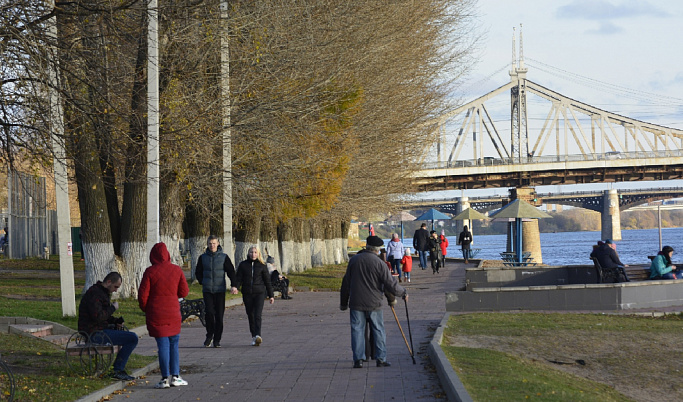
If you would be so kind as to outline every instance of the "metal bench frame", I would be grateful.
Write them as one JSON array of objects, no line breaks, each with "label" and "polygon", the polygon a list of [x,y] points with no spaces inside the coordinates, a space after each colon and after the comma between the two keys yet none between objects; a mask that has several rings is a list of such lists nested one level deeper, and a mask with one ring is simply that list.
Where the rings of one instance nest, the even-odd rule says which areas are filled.
[{"label": "metal bench frame", "polygon": [[113,345],[111,339],[103,331],[98,331],[91,334],[84,332],[79,332],[72,334],[67,343],[65,350],[65,359],[68,367],[75,373],[85,376],[101,376],[107,373],[114,359],[114,355],[122,348],[118,345]]},{"label": "metal bench frame", "polygon": [[180,306],[181,318],[183,322],[187,320],[190,316],[194,316],[198,317],[203,326],[206,326],[205,319],[205,305],[203,299],[196,299],[190,300],[184,299],[180,301]]}]

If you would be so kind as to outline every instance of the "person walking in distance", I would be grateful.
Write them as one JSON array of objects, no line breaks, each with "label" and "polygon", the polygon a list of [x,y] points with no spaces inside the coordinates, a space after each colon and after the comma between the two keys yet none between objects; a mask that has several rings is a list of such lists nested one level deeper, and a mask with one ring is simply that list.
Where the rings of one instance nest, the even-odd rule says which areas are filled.
[{"label": "person walking in distance", "polygon": [[164,243],[156,243],[149,254],[152,265],[144,271],[138,294],[139,307],[145,314],[147,327],[149,335],[155,338],[158,349],[159,365],[162,377],[161,381],[154,386],[158,389],[168,388],[172,386],[184,386],[189,384],[180,376],[179,349],[179,343],[182,320],[180,310],[179,298],[188,296],[189,290],[184,273],[180,267],[171,263],[169,253]]},{"label": "person walking in distance", "polygon": [[422,270],[426,269],[427,265],[427,255],[429,248],[429,234],[426,223],[422,223],[420,229],[416,230],[414,234],[413,241],[413,246],[414,250],[418,253],[419,259],[419,265]]},{"label": "person walking in distance", "polygon": [[386,248],[387,256],[387,261],[390,262],[392,274],[398,274],[398,279],[400,283],[401,280],[401,260],[404,254],[404,247],[400,240],[398,233],[393,233],[391,241],[388,244]]},{"label": "person walking in distance", "polygon": [[370,322],[375,348],[375,358],[377,367],[387,367],[391,365],[387,360],[386,337],[381,306],[383,298],[387,292],[392,296],[391,300],[395,303],[394,297],[400,296],[407,300],[406,290],[392,276],[382,260],[378,257],[379,251],[383,244],[383,240],[376,236],[369,236],[366,241],[366,247],[349,260],[346,272],[343,278],[340,296],[340,309],[345,312],[350,306],[351,344],[354,364],[353,368],[362,368],[366,358],[365,333],[366,322]]},{"label": "person walking in distance", "polygon": [[470,256],[470,247],[472,240],[472,233],[468,230],[468,226],[465,225],[462,232],[459,235],[458,241],[457,245],[461,245],[461,249],[464,261],[464,263],[468,263]]},{"label": "person walking in distance", "polygon": [[218,236],[210,235],[207,241],[207,248],[204,254],[199,257],[196,267],[196,279],[202,286],[203,298],[205,307],[206,337],[204,343],[204,347],[210,347],[221,348],[220,344],[223,331],[223,321],[225,309],[225,295],[227,288],[225,276],[227,275],[232,284],[235,280],[235,269],[230,257],[223,253],[217,237]]},{"label": "person walking in distance", "polygon": [[274,303],[274,295],[270,280],[270,276],[268,269],[261,256],[260,251],[257,246],[254,245],[249,248],[247,258],[238,265],[235,282],[231,290],[233,294],[237,294],[239,288],[241,288],[242,295],[245,308],[248,318],[250,331],[252,336],[252,346],[259,346],[262,342],[261,332],[262,320],[262,312],[266,295],[268,296],[271,305]]},{"label": "person walking in distance", "polygon": [[438,236],[433,229],[430,233],[428,244],[429,249],[431,266],[433,270],[433,274],[439,273],[441,255],[440,240]]}]

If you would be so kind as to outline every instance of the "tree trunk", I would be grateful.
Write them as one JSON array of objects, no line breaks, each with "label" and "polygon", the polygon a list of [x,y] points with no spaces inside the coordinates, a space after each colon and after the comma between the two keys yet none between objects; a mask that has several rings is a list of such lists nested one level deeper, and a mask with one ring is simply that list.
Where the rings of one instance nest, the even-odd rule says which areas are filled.
[{"label": "tree trunk", "polygon": [[336,221],[333,216],[327,216],[323,221],[324,225],[323,238],[323,246],[326,251],[325,254],[326,260],[325,258],[324,264],[335,264],[338,259],[336,256],[338,253],[334,240],[335,236],[335,225]]},{"label": "tree trunk", "polygon": [[101,207],[107,203],[103,184],[98,174],[99,166],[95,144],[91,134],[81,133],[75,142],[74,149],[76,157],[75,170],[79,204],[81,216],[81,238],[83,254],[85,259],[85,291],[100,280],[115,267],[114,258],[114,252],[111,241],[111,233],[107,214]]},{"label": "tree trunk", "polygon": [[309,223],[311,263],[312,266],[320,266],[325,264],[327,260],[327,251],[325,247],[323,238],[324,238],[326,220],[319,217],[309,219],[308,223]]},{"label": "tree trunk", "polygon": [[209,227],[210,227],[208,214],[202,209],[198,209],[194,206],[190,204],[186,206],[186,212],[184,224],[186,237],[189,239],[189,249],[188,258],[190,258],[191,264],[191,279],[193,282],[196,278],[196,267],[199,256],[204,253],[207,247],[207,242],[209,235]]},{"label": "tree trunk", "polygon": [[246,260],[249,247],[254,245],[259,246],[259,236],[261,229],[261,216],[250,215],[246,217],[240,217],[237,221],[238,225],[234,232],[235,242],[235,267],[240,262]]},{"label": "tree trunk", "polygon": [[183,264],[182,257],[180,251],[180,241],[182,237],[182,224],[185,213],[185,209],[182,203],[183,198],[180,193],[182,189],[181,186],[174,183],[167,183],[161,186],[160,223],[160,233],[161,241],[166,244],[171,258],[172,263],[182,266]]},{"label": "tree trunk", "polygon": [[260,244],[262,255],[266,258],[271,255],[275,260],[274,266],[281,272],[285,272],[279,269],[281,259],[280,259],[277,234],[277,226],[275,220],[270,216],[263,216],[260,229]]},{"label": "tree trunk", "polygon": [[311,260],[311,248],[310,244],[311,240],[310,235],[310,227],[308,221],[302,218],[295,218],[294,221],[295,248],[296,256],[296,263],[299,267],[300,272],[312,267]]},{"label": "tree trunk", "polygon": [[279,252],[281,260],[281,264],[282,272],[298,272],[295,262],[293,223],[292,219],[279,223],[277,227],[277,233],[279,244]]},{"label": "tree trunk", "polygon": [[348,254],[348,238],[351,225],[350,218],[342,218],[340,224],[341,231],[340,235],[341,251],[341,262],[348,262],[349,259]]},{"label": "tree trunk", "polygon": [[121,222],[121,256],[123,260],[123,266],[120,272],[123,278],[123,285],[119,291],[123,297],[137,297],[137,293],[144,271],[150,264],[147,248],[146,185],[146,121],[144,117],[146,113],[145,91],[146,77],[144,73],[144,66],[146,62],[146,48],[143,37],[139,39],[138,44],[133,87],[131,95],[131,115],[129,121],[129,143],[126,151],[125,168],[125,178]]}]

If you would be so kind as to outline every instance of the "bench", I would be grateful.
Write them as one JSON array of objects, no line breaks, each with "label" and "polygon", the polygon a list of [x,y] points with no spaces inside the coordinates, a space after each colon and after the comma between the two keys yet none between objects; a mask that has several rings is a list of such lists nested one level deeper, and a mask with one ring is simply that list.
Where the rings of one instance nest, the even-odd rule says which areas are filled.
[{"label": "bench", "polygon": [[619,269],[618,267],[612,268],[603,268],[599,262],[597,258],[591,257],[597,272],[598,283],[613,283],[626,282],[630,280],[623,268]]},{"label": "bench", "polygon": [[183,299],[180,302],[181,319],[184,323],[189,316],[194,316],[198,317],[203,326],[206,326],[205,319],[205,307],[203,299],[195,299],[191,300]]},{"label": "bench", "polygon": [[469,257],[470,259],[474,259],[481,251],[483,249],[479,248],[470,248]]},{"label": "bench", "polygon": [[645,268],[641,266],[628,266],[624,268],[626,272],[628,278],[632,281],[644,281],[650,279],[650,271],[649,267]]},{"label": "bench", "polygon": [[106,374],[114,359],[114,355],[122,348],[118,345],[113,345],[110,338],[103,332],[99,331],[89,335],[85,332],[79,332],[72,334],[67,343],[65,350],[65,357],[67,365],[72,371],[83,376],[101,376]]},{"label": "bench", "polygon": [[522,252],[522,261],[520,262],[517,257],[516,253],[512,252],[502,252],[500,254],[503,261],[503,266],[534,266],[538,263],[534,262],[530,252]]}]

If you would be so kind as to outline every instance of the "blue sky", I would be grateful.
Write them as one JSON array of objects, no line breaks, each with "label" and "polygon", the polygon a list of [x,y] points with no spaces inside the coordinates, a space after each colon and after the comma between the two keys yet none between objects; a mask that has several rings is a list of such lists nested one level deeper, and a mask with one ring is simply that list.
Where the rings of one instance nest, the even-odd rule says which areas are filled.
[{"label": "blue sky", "polygon": [[[516,37],[519,42],[519,23],[523,24],[524,54],[529,71],[526,78],[577,100],[617,113],[654,123],[683,129],[683,1],[610,0],[581,0],[559,1],[537,0],[479,0],[477,12],[481,30],[486,32],[478,53],[478,62],[462,88],[468,91],[463,94],[463,100],[472,99],[508,82],[508,67],[483,83],[481,79],[511,63],[512,28],[517,27]],[[478,82],[475,88],[467,88],[468,83]]]},{"label": "blue sky", "polygon": [[[512,33],[515,26],[516,48],[519,57],[519,27],[521,22],[524,44],[524,56],[528,69],[527,78],[564,95],[614,113],[656,124],[683,129],[683,1],[607,0],[479,0],[476,12],[480,30],[484,34],[475,58],[478,62],[461,85],[458,95],[464,102],[468,102],[508,82],[512,55]],[[561,191],[578,191],[610,188],[675,186],[682,184],[678,181],[662,183],[633,183],[574,186],[562,186]],[[474,196],[492,193],[505,194],[507,189],[492,190],[467,190],[464,195]],[[558,186],[551,186],[538,191],[558,191]],[[509,109],[509,101],[501,100],[502,107]]]}]

